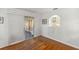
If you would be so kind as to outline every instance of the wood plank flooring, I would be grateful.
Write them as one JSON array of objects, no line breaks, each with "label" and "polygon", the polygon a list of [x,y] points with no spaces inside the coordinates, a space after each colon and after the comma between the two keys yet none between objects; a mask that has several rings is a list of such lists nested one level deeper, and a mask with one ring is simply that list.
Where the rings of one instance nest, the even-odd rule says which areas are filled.
[{"label": "wood plank flooring", "polygon": [[39,37],[36,37],[32,39],[26,40],[17,44],[13,45],[0,49],[1,50],[78,50],[76,48],[69,46],[59,42],[53,40],[42,36],[37,36]]}]

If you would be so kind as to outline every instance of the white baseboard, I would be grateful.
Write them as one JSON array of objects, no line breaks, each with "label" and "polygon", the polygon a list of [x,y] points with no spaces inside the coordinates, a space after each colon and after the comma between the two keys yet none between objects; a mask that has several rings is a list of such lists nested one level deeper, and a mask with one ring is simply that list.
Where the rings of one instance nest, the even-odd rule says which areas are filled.
[{"label": "white baseboard", "polygon": [[50,39],[52,39],[59,42],[67,45],[75,48],[79,49],[79,47],[69,43],[61,41],[62,40],[58,40],[54,38],[44,35],[41,35]]},{"label": "white baseboard", "polygon": [[[79,49],[79,47],[69,43],[61,41],[62,40],[58,40],[54,38],[44,35],[41,35],[50,39],[52,39],[59,42],[67,45],[75,48]],[[7,45],[0,47],[1,48],[2,48],[12,45],[19,43],[25,40],[26,39],[18,41],[17,41]]]},{"label": "white baseboard", "polygon": [[0,48],[2,48],[12,45],[19,43],[25,40],[26,39],[18,41],[17,41],[6,45],[1,47]]},{"label": "white baseboard", "polygon": [[21,42],[25,40],[21,40],[19,41],[18,41],[8,44],[8,46],[16,44]]},{"label": "white baseboard", "polygon": [[8,43],[5,45],[0,46],[0,48],[4,48],[4,47],[8,46]]}]

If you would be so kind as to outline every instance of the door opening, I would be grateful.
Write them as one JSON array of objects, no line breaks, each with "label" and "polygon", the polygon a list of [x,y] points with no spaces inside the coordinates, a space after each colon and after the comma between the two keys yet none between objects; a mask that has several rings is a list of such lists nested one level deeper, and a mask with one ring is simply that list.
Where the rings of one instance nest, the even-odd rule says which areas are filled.
[{"label": "door opening", "polygon": [[32,38],[34,35],[34,17],[28,16],[23,17],[25,18],[24,21],[24,28],[25,34],[25,38],[28,39]]}]

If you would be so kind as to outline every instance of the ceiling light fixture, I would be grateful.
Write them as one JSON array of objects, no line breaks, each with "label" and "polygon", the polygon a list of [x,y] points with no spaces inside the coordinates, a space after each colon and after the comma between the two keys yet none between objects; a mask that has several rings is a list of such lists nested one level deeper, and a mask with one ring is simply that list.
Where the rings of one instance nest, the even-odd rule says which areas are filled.
[{"label": "ceiling light fixture", "polygon": [[57,10],[59,8],[53,8],[53,10]]}]

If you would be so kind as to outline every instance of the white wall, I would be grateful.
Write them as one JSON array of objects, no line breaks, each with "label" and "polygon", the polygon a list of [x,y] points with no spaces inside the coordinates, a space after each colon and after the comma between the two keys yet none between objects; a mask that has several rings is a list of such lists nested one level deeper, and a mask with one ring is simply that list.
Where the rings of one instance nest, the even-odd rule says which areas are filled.
[{"label": "white wall", "polygon": [[42,25],[42,35],[46,36],[50,38],[54,38],[60,41],[64,41],[63,42],[71,44],[76,46],[79,47],[79,9],[78,8],[76,9],[72,8],[68,8],[64,9],[66,8],[63,8],[53,11],[50,13],[45,14],[42,18],[47,18],[48,20],[50,16],[51,17],[53,15],[59,15],[61,18],[61,25],[56,31],[53,27],[49,27],[47,23],[47,25]]},{"label": "white wall", "polygon": [[[2,9],[1,7],[0,12],[0,16],[4,16],[5,19],[4,24],[0,24],[0,48],[6,46],[10,44],[12,44],[16,42],[21,41],[25,39],[24,30],[24,16],[30,16],[35,17],[34,22],[34,27],[35,25],[34,29],[35,27],[34,32],[34,36],[36,36],[40,35],[41,30],[40,32],[41,25],[38,24],[42,23],[40,21],[40,15],[32,12],[22,10],[18,9],[13,9],[15,8],[12,9],[8,8]],[[39,26],[38,27],[38,25],[39,25]]]},{"label": "white wall", "polygon": [[26,39],[25,38],[24,31],[24,20],[23,22],[24,18],[22,16],[14,14],[8,14],[8,21],[9,19],[8,23],[9,27],[9,31],[10,39],[8,40],[10,44],[11,43],[16,42],[22,40]]},{"label": "white wall", "polygon": [[[40,25],[38,24],[40,24],[40,20],[39,16],[40,18],[39,14],[37,14],[27,11],[16,9],[8,9],[7,11],[9,12],[7,12],[9,23],[9,30],[10,36],[9,43],[11,43],[16,42],[20,40],[24,40],[25,39],[24,30],[24,16],[30,16],[35,17],[34,22],[34,36],[36,36],[40,35]],[[38,26],[38,25],[39,25],[39,26]]]},{"label": "white wall", "polygon": [[1,8],[0,11],[0,16],[3,16],[4,18],[4,23],[2,24],[0,24],[0,47],[4,47],[4,46],[8,45],[9,34],[8,33],[8,21],[6,11],[7,13],[7,9],[5,9]]}]

